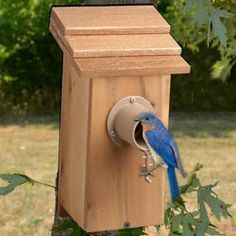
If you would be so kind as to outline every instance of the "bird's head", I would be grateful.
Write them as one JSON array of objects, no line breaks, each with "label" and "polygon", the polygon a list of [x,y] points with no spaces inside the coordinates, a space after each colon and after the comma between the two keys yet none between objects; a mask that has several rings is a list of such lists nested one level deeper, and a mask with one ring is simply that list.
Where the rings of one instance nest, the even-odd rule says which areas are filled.
[{"label": "bird's head", "polygon": [[158,123],[159,119],[157,117],[154,113],[146,112],[142,113],[134,120],[139,122],[144,126],[151,126],[157,123]]}]

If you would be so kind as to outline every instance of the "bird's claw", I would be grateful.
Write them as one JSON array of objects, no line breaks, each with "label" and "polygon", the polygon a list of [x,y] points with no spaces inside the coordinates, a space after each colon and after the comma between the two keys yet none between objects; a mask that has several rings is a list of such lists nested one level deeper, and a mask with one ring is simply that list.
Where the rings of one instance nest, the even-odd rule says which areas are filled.
[{"label": "bird's claw", "polygon": [[159,166],[158,167],[164,168],[167,169],[168,167],[165,163],[161,163],[157,165]]},{"label": "bird's claw", "polygon": [[147,168],[147,166],[146,165],[142,165],[142,171],[140,175],[145,177],[145,180],[149,183],[153,182],[152,181],[150,177],[155,177],[155,176],[152,172],[156,169],[161,167],[162,168],[167,168],[168,166],[164,163],[161,163],[157,164],[149,164],[149,166],[153,166],[151,168]]},{"label": "bird's claw", "polygon": [[153,166],[152,170],[154,170],[158,168],[166,168],[167,170],[168,166],[164,163],[157,163],[159,164],[156,163],[151,165]]},{"label": "bird's claw", "polygon": [[150,177],[148,176],[146,176],[145,179],[148,183],[152,183],[152,181]]},{"label": "bird's claw", "polygon": [[151,176],[152,177],[156,177],[152,174],[152,170],[144,170],[141,172],[141,176],[147,177]]},{"label": "bird's claw", "polygon": [[141,172],[141,176],[144,176],[146,181],[149,183],[153,182],[152,181],[150,177],[154,177],[154,176],[150,171],[144,170]]},{"label": "bird's claw", "polygon": [[143,169],[141,173],[141,176],[144,176],[146,181],[149,183],[151,183],[152,182],[151,177],[155,177],[152,172],[153,170],[153,168],[149,169],[151,170],[147,169],[147,167],[143,167]]},{"label": "bird's claw", "polygon": [[[144,176],[146,181],[149,183],[151,183],[152,182],[151,177],[155,177],[155,175],[153,173],[154,170],[160,167],[163,167],[163,163],[156,163],[155,158],[153,156],[152,152],[149,151],[149,152],[144,151],[144,155],[142,156],[144,160],[144,164],[142,166],[142,171],[140,175],[140,176]],[[148,161],[150,159],[154,162],[149,164]]]}]

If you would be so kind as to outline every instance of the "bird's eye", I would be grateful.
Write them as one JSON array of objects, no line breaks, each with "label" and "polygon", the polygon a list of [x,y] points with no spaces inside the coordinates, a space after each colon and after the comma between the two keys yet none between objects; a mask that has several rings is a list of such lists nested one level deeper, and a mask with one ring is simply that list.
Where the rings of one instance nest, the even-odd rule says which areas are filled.
[{"label": "bird's eye", "polygon": [[147,121],[150,119],[147,117],[144,119]]}]

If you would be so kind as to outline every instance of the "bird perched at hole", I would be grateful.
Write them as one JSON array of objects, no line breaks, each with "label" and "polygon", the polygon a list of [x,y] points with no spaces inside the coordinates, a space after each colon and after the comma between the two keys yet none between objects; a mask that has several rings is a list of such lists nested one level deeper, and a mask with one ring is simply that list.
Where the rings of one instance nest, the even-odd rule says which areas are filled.
[{"label": "bird perched at hole", "polygon": [[[175,141],[169,132],[165,127],[162,122],[155,114],[151,113],[142,113],[137,117],[136,121],[141,122],[143,129],[143,137],[149,149],[151,148],[150,152],[153,152],[159,155],[167,166],[167,170],[169,182],[172,201],[178,198],[180,194],[178,185],[175,170],[175,168],[178,168],[182,176],[186,178],[186,173],[181,162],[180,157],[179,151],[177,145]],[[146,175],[151,175],[151,173],[147,171]],[[156,168],[161,165],[156,164]]]}]

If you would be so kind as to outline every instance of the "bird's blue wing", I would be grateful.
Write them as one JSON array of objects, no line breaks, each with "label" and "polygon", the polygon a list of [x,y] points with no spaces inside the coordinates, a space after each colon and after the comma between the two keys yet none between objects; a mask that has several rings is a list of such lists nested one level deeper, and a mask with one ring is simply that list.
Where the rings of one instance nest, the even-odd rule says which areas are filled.
[{"label": "bird's blue wing", "polygon": [[169,144],[171,147],[174,153],[176,159],[180,157],[180,155],[178,147],[174,139],[172,139],[174,138],[170,136],[171,138],[169,140]]},{"label": "bird's blue wing", "polygon": [[180,158],[180,154],[178,148],[178,147],[174,139],[171,136],[170,142],[169,144],[172,149],[174,153],[177,164],[177,168],[178,168],[180,172],[183,177],[187,177],[185,176],[187,175],[183,167],[182,162]]},{"label": "bird's blue wing", "polygon": [[146,132],[146,136],[147,140],[156,153],[161,156],[163,160],[166,164],[171,166],[175,168],[177,167],[177,163],[175,157],[175,155],[171,147],[168,143],[168,139],[169,137],[164,134],[166,133],[161,133],[154,130],[152,131]]},{"label": "bird's blue wing", "polygon": [[166,146],[170,147],[173,153],[175,161],[172,160],[172,166],[173,166],[179,169],[180,172],[183,177],[187,177],[185,176],[187,175],[183,167],[178,147],[174,139],[169,131],[163,126],[162,127],[160,130],[156,130],[156,134],[158,133],[159,138],[164,142]]}]

